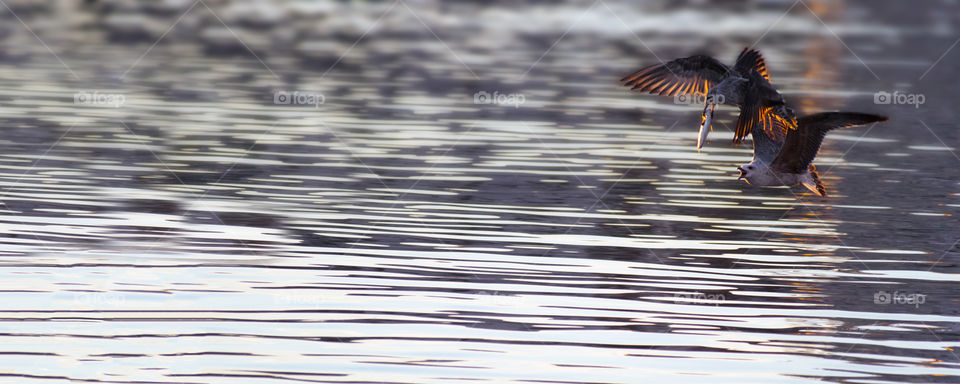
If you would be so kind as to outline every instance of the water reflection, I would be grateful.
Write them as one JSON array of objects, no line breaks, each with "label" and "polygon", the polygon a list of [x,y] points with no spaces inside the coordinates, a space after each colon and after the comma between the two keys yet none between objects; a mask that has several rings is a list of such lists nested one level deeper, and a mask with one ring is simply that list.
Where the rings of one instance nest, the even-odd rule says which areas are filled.
[{"label": "water reflection", "polygon": [[[750,146],[729,147],[732,110],[721,113],[709,147],[695,151],[696,108],[623,92],[614,81],[635,64],[654,60],[631,32],[608,19],[614,11],[663,58],[705,48],[728,53],[753,40],[783,12],[760,7],[745,39],[737,29],[723,30],[735,48],[713,45],[708,35],[650,34],[662,18],[704,20],[706,13],[653,8],[656,18],[623,4],[598,4],[570,34],[541,56],[584,7],[558,4],[533,31],[522,22],[498,30],[483,20],[541,13],[537,5],[511,16],[494,7],[478,7],[478,21],[454,28],[450,17],[413,3],[301,4],[282,13],[271,7],[174,2],[138,5],[102,1],[91,12],[103,35],[91,41],[50,30],[21,3],[10,5],[58,54],[59,60],[20,29],[5,38],[12,51],[0,64],[5,135],[0,144],[0,218],[4,338],[2,374],[17,380],[146,382],[450,382],[463,380],[579,382],[662,382],[681,375],[689,381],[842,382],[957,381],[956,295],[947,288],[958,280],[946,228],[955,227],[955,180],[942,180],[952,167],[950,150],[895,124],[887,130],[839,132],[828,139],[818,162],[834,197],[822,200],[796,188],[755,188],[737,183],[735,165],[749,161]],[[809,33],[817,19],[790,13],[761,43],[775,80],[801,109],[875,110],[863,63],[832,59],[848,56],[832,35]],[[859,27],[839,31],[853,46],[876,28],[814,2],[811,8]],[[323,105],[274,105],[276,90],[322,92]],[[523,105],[475,104],[477,91],[524,94]],[[73,95],[83,91],[125,96],[120,105],[76,103]],[[192,6],[166,41],[151,48],[162,24]],[[949,117],[931,115],[927,122],[948,140]],[[296,40],[273,26],[289,21],[307,38]],[[337,28],[301,23],[324,13]],[[382,29],[351,46],[383,14]],[[247,46],[211,18],[219,14]],[[721,20],[735,20],[736,6],[718,13]],[[905,303],[915,294],[925,295],[924,304]],[[885,58],[863,54],[868,66]],[[481,36],[505,44],[493,49]],[[440,42],[420,21],[436,29]]]}]

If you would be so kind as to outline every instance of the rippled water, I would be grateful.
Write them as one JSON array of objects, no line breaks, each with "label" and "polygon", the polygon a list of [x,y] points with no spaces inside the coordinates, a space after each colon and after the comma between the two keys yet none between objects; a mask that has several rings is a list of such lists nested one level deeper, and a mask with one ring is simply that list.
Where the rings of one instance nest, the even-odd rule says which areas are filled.
[{"label": "rippled water", "polygon": [[[0,143],[1,316],[0,379],[14,382],[206,383],[339,382],[435,383],[480,382],[952,382],[960,381],[958,306],[958,135],[953,91],[958,52],[941,55],[957,37],[955,12],[922,12],[897,4],[792,3],[769,2],[745,15],[731,4],[720,10],[633,6],[605,1],[505,9],[467,6],[475,19],[456,18],[428,3],[339,4],[318,10],[337,28],[296,24],[307,43],[258,43],[244,36],[273,36],[217,4],[194,4],[181,25],[162,33],[191,3],[136,20],[143,37],[103,10],[65,18],[78,21],[57,29],[59,16],[16,9],[29,29],[9,15],[0,70],[3,133]],[[832,197],[819,199],[801,188],[755,188],[737,181],[735,167],[753,156],[749,144],[730,146],[734,110],[724,109],[706,148],[695,151],[698,107],[625,91],[616,80],[641,65],[704,50],[727,60],[758,38],[775,83],[803,113],[840,109],[887,114],[891,122],[831,133],[816,163]],[[874,105],[875,91],[924,93],[925,105]],[[276,105],[277,90],[323,94],[321,105]],[[519,99],[520,105],[475,104],[479,91]],[[80,92],[121,98],[119,105],[74,103]]]}]

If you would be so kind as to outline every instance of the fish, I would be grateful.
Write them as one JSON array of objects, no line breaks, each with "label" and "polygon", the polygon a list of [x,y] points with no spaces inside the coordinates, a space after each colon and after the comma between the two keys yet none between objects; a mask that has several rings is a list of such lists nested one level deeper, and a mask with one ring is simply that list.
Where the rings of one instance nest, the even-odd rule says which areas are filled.
[{"label": "fish", "polygon": [[702,123],[701,123],[697,145],[698,152],[702,147],[709,133],[712,129],[712,123],[711,125],[712,118],[714,111],[714,104],[711,102],[707,102],[704,109],[702,117]]}]

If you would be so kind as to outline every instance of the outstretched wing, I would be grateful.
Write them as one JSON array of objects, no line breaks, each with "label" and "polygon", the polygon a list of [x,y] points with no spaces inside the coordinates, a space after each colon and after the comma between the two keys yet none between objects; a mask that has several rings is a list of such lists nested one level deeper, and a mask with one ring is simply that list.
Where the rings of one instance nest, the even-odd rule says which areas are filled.
[{"label": "outstretched wing", "polygon": [[746,78],[750,70],[756,70],[762,77],[768,81],[770,81],[770,76],[769,74],[763,58],[759,51],[745,47],[743,51],[739,54],[734,67],[735,70]]},{"label": "outstretched wing", "polygon": [[620,80],[626,86],[630,86],[632,90],[638,90],[654,94],[673,96],[680,94],[694,94],[705,95],[710,87],[723,80],[731,72],[730,68],[711,57],[703,55],[696,55],[646,67]]},{"label": "outstretched wing", "polygon": [[786,139],[778,155],[771,164],[772,168],[780,172],[793,173],[801,173],[808,170],[820,147],[827,132],[834,129],[885,121],[887,117],[871,114],[843,112],[825,112],[798,118],[798,128],[787,133]]}]

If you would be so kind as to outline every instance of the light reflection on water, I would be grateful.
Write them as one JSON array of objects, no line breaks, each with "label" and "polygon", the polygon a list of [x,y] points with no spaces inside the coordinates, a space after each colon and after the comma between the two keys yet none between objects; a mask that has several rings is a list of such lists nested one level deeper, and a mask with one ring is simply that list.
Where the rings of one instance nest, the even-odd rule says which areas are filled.
[{"label": "light reflection on water", "polygon": [[[848,54],[832,35],[792,36],[812,20],[792,14],[762,42],[775,81],[801,110],[846,109],[889,113],[894,119],[862,138],[865,127],[830,135],[817,163],[833,197],[821,200],[797,188],[756,188],[737,183],[735,166],[750,161],[750,146],[729,147],[733,115],[725,111],[703,152],[694,148],[697,107],[625,92],[614,81],[634,66],[656,60],[629,34],[588,21],[531,66],[564,29],[538,36],[522,29],[477,32],[520,37],[498,51],[458,33],[440,34],[459,59],[433,37],[393,19],[384,28],[410,35],[377,34],[346,52],[352,39],[341,37],[257,60],[243,50],[232,56],[212,32],[199,47],[175,36],[150,50],[145,42],[86,43],[74,48],[49,38],[66,67],[21,32],[8,38],[23,56],[1,62],[4,136],[0,142],[2,316],[8,325],[0,352],[2,374],[20,381],[110,380],[117,382],[451,382],[465,380],[575,382],[661,382],[681,377],[703,382],[907,381],[951,382],[957,380],[956,264],[948,228],[956,228],[956,178],[944,181],[955,160],[943,145],[958,142],[943,115],[925,117],[947,143],[922,135],[909,120],[871,103],[875,85],[861,63],[837,61]],[[643,34],[644,41],[667,58],[708,46],[702,35],[679,39]],[[327,97],[321,106],[273,105],[275,89],[321,92]],[[521,106],[474,105],[473,94],[480,90],[525,94]],[[73,94],[86,90],[124,94],[123,106],[74,104]],[[728,31],[736,45],[711,47],[711,52],[727,59],[780,15],[769,11],[749,39]],[[876,304],[876,296],[885,292],[926,295],[922,305]],[[863,60],[894,71],[904,69],[877,54],[864,54]],[[350,5],[360,16],[379,15],[384,5]],[[427,11],[422,16],[442,31],[448,20]],[[838,29],[856,50],[865,35]],[[563,5],[556,14],[576,15],[582,7]],[[674,17],[700,19],[702,12],[685,11]],[[640,32],[648,19],[631,13]],[[327,71],[341,53],[344,62]]]}]

